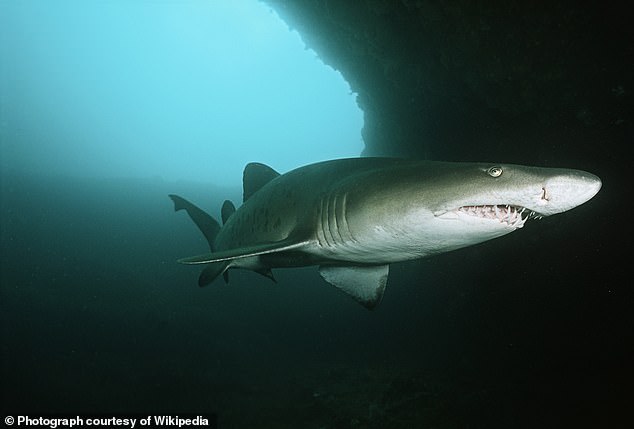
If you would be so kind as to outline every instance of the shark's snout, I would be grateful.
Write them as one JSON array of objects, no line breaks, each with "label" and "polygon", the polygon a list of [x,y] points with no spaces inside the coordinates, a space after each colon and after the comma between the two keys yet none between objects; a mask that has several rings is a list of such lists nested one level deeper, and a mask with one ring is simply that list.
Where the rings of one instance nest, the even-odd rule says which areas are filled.
[{"label": "shark's snout", "polygon": [[537,203],[536,211],[544,215],[550,215],[560,213],[576,207],[588,201],[598,193],[602,185],[600,178],[588,172],[576,170],[569,170],[565,174],[561,174],[548,178],[543,185],[540,197]]}]

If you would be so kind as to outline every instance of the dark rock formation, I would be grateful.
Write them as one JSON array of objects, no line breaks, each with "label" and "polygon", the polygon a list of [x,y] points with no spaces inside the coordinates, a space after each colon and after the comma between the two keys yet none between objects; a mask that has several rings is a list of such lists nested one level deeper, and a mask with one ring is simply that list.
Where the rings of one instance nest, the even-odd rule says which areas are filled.
[{"label": "dark rock formation", "polygon": [[[265,0],[321,57],[348,80],[365,114],[365,154],[422,157],[431,159],[493,161],[578,168],[594,172],[603,179],[603,188],[591,203],[497,242],[411,265],[418,275],[399,278],[398,265],[391,270],[389,293],[398,304],[399,315],[407,313],[407,303],[411,303],[421,347],[416,353],[420,369],[437,375],[433,361],[451,372],[446,391],[459,393],[463,380],[476,380],[472,396],[447,402],[461,405],[444,413],[454,417],[465,414],[462,424],[438,423],[419,412],[425,404],[414,403],[384,415],[412,418],[416,423],[402,426],[467,427],[626,427],[631,418],[627,402],[634,382],[632,346],[634,291],[630,279],[631,221],[631,147],[634,140],[634,27],[629,8],[615,2],[520,1],[342,0]],[[394,341],[394,351],[401,351],[412,335],[410,331]],[[383,423],[357,422],[355,427],[388,427]]]},{"label": "dark rock formation", "polygon": [[632,119],[626,112],[631,108],[634,58],[632,25],[627,21],[625,8],[614,2],[596,2],[586,5],[575,2],[514,2],[405,0],[401,1],[364,0],[265,0],[289,25],[300,33],[307,46],[315,50],[325,63],[340,71],[358,95],[358,103],[365,113],[364,137],[367,154],[387,154],[458,160],[496,160],[548,164],[550,159],[576,157],[572,153],[593,151],[599,135],[621,136],[625,127],[632,127]]}]

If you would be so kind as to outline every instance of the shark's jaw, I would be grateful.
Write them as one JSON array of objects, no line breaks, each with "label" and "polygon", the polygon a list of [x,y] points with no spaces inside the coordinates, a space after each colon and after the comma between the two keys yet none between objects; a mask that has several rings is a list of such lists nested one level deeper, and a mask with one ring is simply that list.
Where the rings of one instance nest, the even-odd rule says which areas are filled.
[{"label": "shark's jaw", "polygon": [[528,219],[539,219],[544,217],[535,211],[520,206],[508,205],[470,205],[468,206],[462,206],[449,212],[456,216],[467,216],[494,221],[506,226],[516,229],[522,228]]}]

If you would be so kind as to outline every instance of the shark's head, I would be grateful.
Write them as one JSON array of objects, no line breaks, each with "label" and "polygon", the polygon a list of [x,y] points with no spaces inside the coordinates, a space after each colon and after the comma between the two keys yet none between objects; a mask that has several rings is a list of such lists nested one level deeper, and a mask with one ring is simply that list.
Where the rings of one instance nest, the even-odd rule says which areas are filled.
[{"label": "shark's head", "polygon": [[597,176],[580,170],[531,167],[508,164],[467,164],[440,179],[444,183],[442,195],[435,199],[435,206],[432,211],[434,215],[442,219],[452,219],[467,223],[477,222],[480,224],[489,223],[493,226],[515,229],[522,227],[526,221],[531,218],[548,216],[566,211],[578,206],[591,199],[600,190],[601,182]]},{"label": "shark's head", "polygon": [[348,207],[359,206],[357,210],[347,214],[352,236],[369,237],[368,242],[381,243],[381,250],[402,260],[406,254],[415,257],[439,253],[483,242],[512,232],[523,226],[528,219],[548,216],[569,210],[591,199],[601,188],[601,180],[592,174],[577,170],[544,168],[505,164],[423,162],[403,168],[395,168],[375,176],[375,186],[368,187],[375,192],[364,192],[365,198],[348,198]]}]

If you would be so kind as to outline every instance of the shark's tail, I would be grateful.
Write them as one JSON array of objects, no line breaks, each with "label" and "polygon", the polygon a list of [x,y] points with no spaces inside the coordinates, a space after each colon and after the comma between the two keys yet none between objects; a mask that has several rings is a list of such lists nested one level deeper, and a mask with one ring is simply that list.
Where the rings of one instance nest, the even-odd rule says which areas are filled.
[{"label": "shark's tail", "polygon": [[[214,253],[214,242],[217,235],[220,230],[220,225],[214,218],[190,202],[179,196],[171,194],[169,196],[174,203],[175,211],[185,210],[204,235],[208,243],[210,251]],[[213,263],[209,263],[201,273],[199,279],[198,283],[200,287],[210,284],[218,276],[222,274],[226,282],[228,282],[228,274],[227,269],[231,261],[227,260]]]},{"label": "shark's tail", "polygon": [[[227,284],[229,279],[227,271],[235,257],[244,257],[243,252],[236,253],[235,250],[227,252],[215,252],[214,244],[216,236],[220,230],[220,225],[214,218],[195,205],[181,197],[176,195],[170,194],[169,196],[174,203],[175,211],[185,210],[207,239],[209,247],[211,253],[191,258],[183,258],[178,262],[187,263],[204,263],[206,268],[201,272],[198,282],[199,286],[205,286],[211,283],[221,274]],[[228,200],[222,205],[222,218],[224,224],[232,216],[236,209],[232,202]],[[270,268],[261,268],[254,271],[276,282]],[[258,255],[264,253],[270,253],[270,244],[263,249],[263,245],[256,249],[254,255]],[[201,258],[206,258],[208,260],[200,261]],[[232,254],[227,258],[227,253]],[[278,244],[273,248],[277,249]]]},{"label": "shark's tail", "polygon": [[208,243],[211,252],[214,252],[214,241],[220,229],[219,223],[211,216],[195,205],[181,197],[176,195],[170,194],[169,196],[174,203],[174,207],[175,211],[186,210],[188,214],[204,235]]}]

